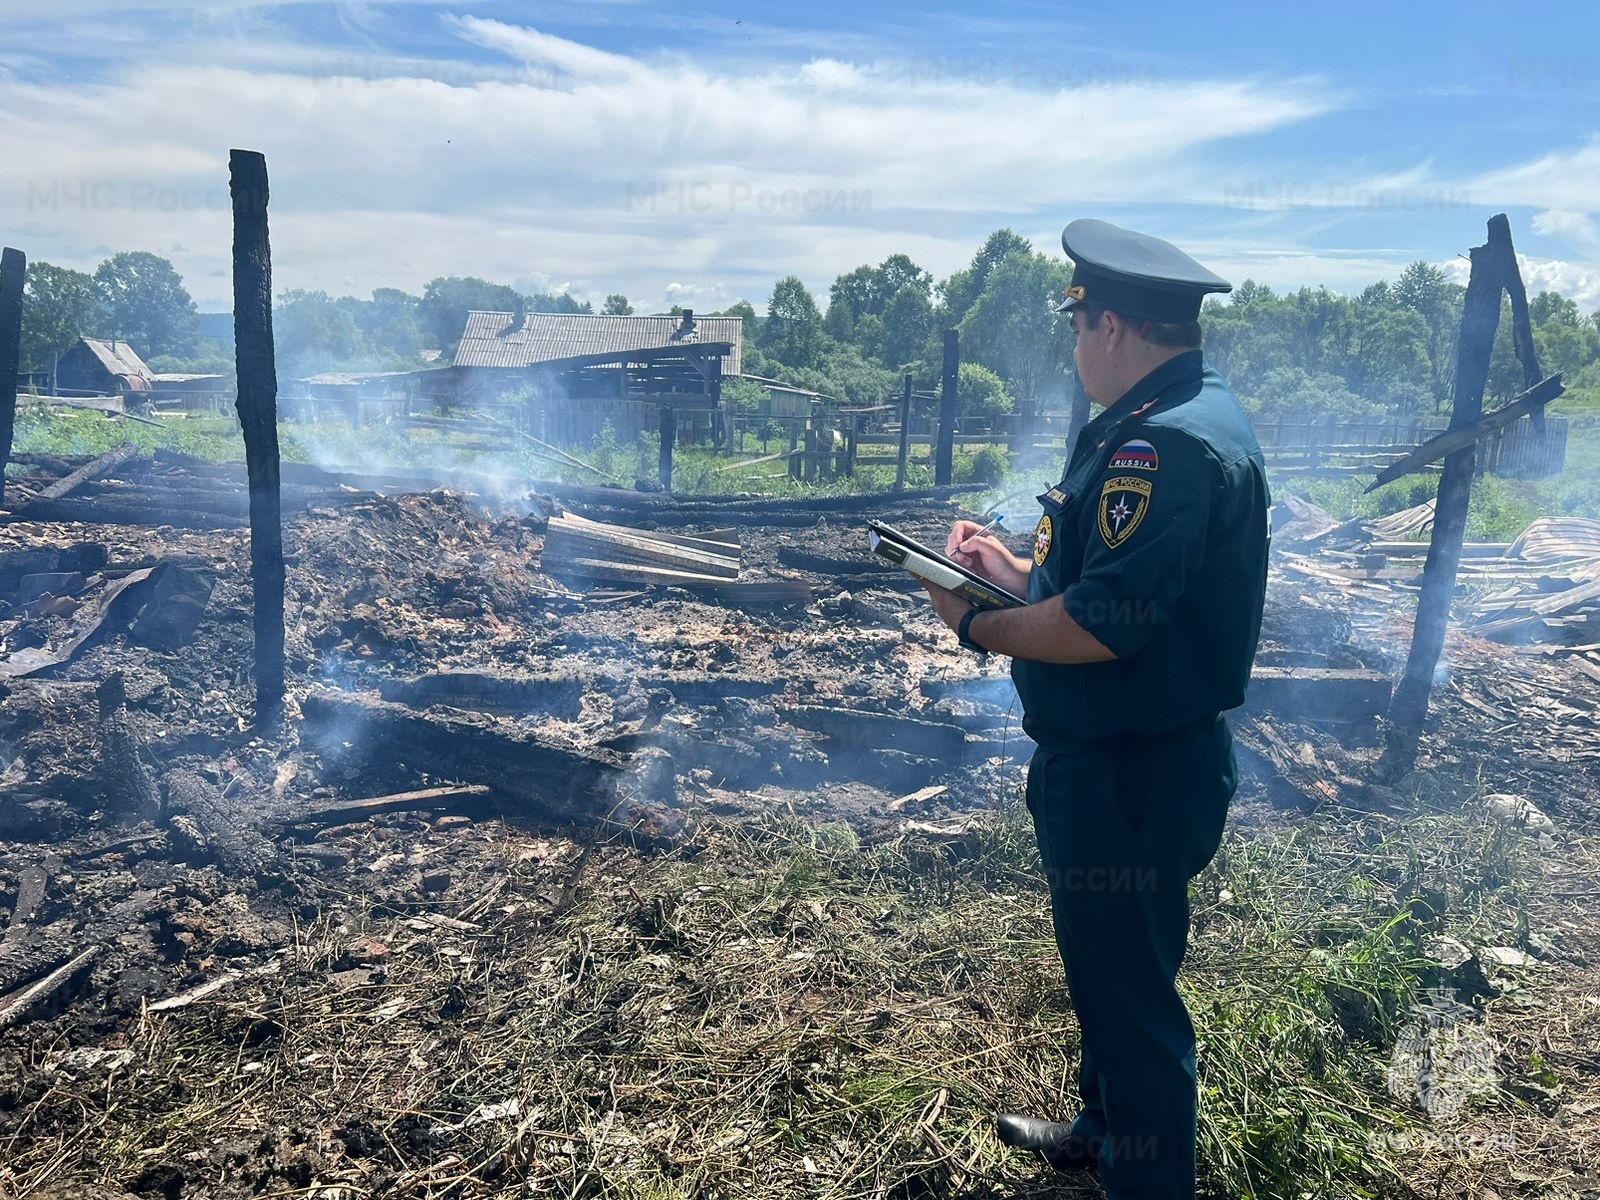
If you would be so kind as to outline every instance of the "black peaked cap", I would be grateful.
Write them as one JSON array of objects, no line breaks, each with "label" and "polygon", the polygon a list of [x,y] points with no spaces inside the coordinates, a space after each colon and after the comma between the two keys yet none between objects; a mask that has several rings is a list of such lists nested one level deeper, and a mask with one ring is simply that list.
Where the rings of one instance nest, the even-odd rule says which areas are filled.
[{"label": "black peaked cap", "polygon": [[1081,304],[1108,308],[1128,318],[1170,323],[1195,321],[1206,294],[1231,291],[1232,285],[1169,242],[1095,219],[1078,219],[1067,225],[1062,234],[1063,248],[1074,264],[1072,283],[1057,311],[1066,312]]}]

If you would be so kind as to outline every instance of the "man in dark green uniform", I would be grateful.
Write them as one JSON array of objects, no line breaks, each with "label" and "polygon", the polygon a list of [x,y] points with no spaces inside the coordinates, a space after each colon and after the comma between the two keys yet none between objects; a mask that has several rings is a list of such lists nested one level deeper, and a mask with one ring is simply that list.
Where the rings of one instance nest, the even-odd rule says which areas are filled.
[{"label": "man in dark green uniform", "polygon": [[1015,555],[969,520],[955,523],[947,550],[957,560],[1030,601],[1025,608],[979,611],[940,587],[928,586],[936,610],[971,650],[1011,655],[1027,733],[1037,744],[1025,790],[1050,891],[1054,926],[1082,1036],[1079,1115],[1070,1123],[1003,1114],[998,1133],[1008,1144],[1040,1151],[1056,1167],[1095,1169],[1110,1200],[1194,1197],[1196,1118],[1195,1033],[1175,981],[1189,935],[1188,882],[1215,854],[1237,778],[1231,736],[1221,713],[1242,703],[1258,638],[1267,571],[1268,492],[1261,454],[1250,425],[1223,381],[1203,363],[1198,317],[1203,296],[1231,286],[1166,241],[1081,219],[1062,233],[1075,273],[1062,310],[1071,313],[1078,378],[1100,411],[1078,436],[1063,479],[1038,498],[1043,506],[1029,558]]}]

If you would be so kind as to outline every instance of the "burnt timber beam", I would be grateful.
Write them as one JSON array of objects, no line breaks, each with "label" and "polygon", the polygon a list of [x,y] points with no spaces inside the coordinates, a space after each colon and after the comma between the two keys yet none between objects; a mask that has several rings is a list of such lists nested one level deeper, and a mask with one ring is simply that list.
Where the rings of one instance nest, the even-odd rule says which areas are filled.
[{"label": "burnt timber beam", "polygon": [[236,405],[244,439],[249,486],[257,728],[273,728],[282,720],[285,684],[284,615],[285,567],[282,540],[275,360],[271,304],[271,259],[268,223],[269,184],[265,159],[261,153],[234,149],[229,155],[234,226],[233,265],[237,387]]},{"label": "burnt timber beam", "polygon": [[85,483],[103,478],[139,455],[139,448],[131,443],[124,443],[65,476],[41,491],[34,502],[60,500]]},{"label": "burnt timber beam", "polygon": [[[1511,308],[1514,351],[1523,368],[1525,391],[1534,388],[1543,377],[1531,328],[1531,319],[1525,286],[1513,252],[1505,276],[1505,285]],[[1535,431],[1542,435],[1544,431],[1544,415],[1543,406],[1530,409],[1530,420]]]},{"label": "burnt timber beam", "polygon": [[502,814],[558,824],[574,823],[654,845],[679,841],[685,828],[676,811],[675,779],[670,762],[658,754],[626,755],[602,748],[578,748],[538,733],[513,729],[493,719],[473,714],[418,713],[405,706],[354,694],[318,689],[306,696],[301,706],[311,738],[332,747],[349,742],[366,761],[392,765],[397,762],[435,776],[480,781],[489,786]]},{"label": "burnt timber beam", "polygon": [[[1426,716],[1434,674],[1444,644],[1461,553],[1476,462],[1476,438],[1446,457],[1435,504],[1435,517],[1407,663],[1391,702],[1387,749],[1381,775],[1396,776],[1412,769],[1423,722]],[[1499,314],[1500,294],[1517,268],[1508,219],[1503,213],[1489,219],[1487,242],[1470,250],[1471,269],[1465,297],[1458,351],[1450,432],[1470,431],[1479,423]]]},{"label": "burnt timber beam", "polygon": [[1408,475],[1475,443],[1526,415],[1542,413],[1544,406],[1560,397],[1565,392],[1562,377],[1558,374],[1541,380],[1503,407],[1483,417],[1469,428],[1452,428],[1426,442],[1382,470],[1365,490],[1369,493],[1390,482]]},{"label": "burnt timber beam", "polygon": [[20,337],[23,293],[26,271],[26,256],[19,250],[7,246],[0,254],[0,507],[5,504],[5,473],[10,461],[14,435],[17,390],[16,385],[20,362]]}]

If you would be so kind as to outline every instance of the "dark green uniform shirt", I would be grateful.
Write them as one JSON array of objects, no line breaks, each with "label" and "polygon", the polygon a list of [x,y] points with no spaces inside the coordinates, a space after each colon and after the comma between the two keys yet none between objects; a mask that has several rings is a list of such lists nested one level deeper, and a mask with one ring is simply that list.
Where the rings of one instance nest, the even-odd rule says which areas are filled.
[{"label": "dark green uniform shirt", "polygon": [[1087,425],[1076,441],[1063,481],[1039,498],[1045,510],[1036,530],[1028,599],[1033,603],[1058,595],[1073,618],[1118,657],[1103,663],[1062,665],[1015,659],[1011,671],[1023,705],[1025,733],[1046,748],[1126,732],[1157,733],[1210,717],[1242,703],[1258,639],[1267,573],[1268,491],[1260,449],[1248,421],[1228,388],[1196,350],[1177,356],[1153,371]]}]

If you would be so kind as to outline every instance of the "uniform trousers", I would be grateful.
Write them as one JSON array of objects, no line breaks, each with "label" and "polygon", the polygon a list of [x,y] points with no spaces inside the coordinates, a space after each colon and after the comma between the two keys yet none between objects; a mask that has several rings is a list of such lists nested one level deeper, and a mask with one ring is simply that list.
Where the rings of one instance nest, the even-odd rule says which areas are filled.
[{"label": "uniform trousers", "polygon": [[1175,984],[1189,931],[1188,882],[1215,856],[1237,779],[1231,733],[1219,715],[1168,732],[1053,742],[1036,750],[1028,771],[1026,795],[1049,888],[1054,928],[1082,1038],[1079,1089],[1083,1107],[1072,1128],[1082,1144],[1098,1156],[1100,1182],[1110,1200],[1192,1200],[1195,1194],[1196,1068],[1194,1027]]}]

